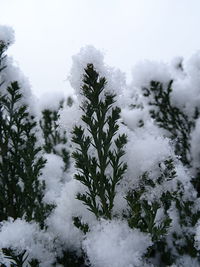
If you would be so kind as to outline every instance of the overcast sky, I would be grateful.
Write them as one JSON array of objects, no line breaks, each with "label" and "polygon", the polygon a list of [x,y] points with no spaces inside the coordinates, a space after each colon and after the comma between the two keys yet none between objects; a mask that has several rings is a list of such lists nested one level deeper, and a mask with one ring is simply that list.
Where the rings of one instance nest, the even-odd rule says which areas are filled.
[{"label": "overcast sky", "polygon": [[14,27],[15,32],[16,42],[9,50],[9,54],[13,56],[26,76],[29,78],[34,93],[40,95],[45,92],[56,90],[58,91],[69,90],[69,85],[66,81],[72,63],[71,56],[79,51],[81,47],[91,44],[105,53],[105,60],[107,64],[118,67],[130,77],[132,67],[139,61],[144,59],[159,60],[169,62],[176,56],[183,56],[186,58],[190,56],[200,48],[200,35],[199,31],[200,23],[200,0],[0,0],[0,24],[6,24]]}]

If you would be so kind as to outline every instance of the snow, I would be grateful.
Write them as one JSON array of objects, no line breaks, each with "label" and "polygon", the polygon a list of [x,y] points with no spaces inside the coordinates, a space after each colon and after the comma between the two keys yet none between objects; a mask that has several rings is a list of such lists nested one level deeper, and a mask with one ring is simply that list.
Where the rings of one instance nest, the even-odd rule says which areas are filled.
[{"label": "snow", "polygon": [[82,47],[78,54],[73,56],[72,58],[73,62],[69,79],[70,82],[72,87],[78,95],[80,93],[80,89],[82,85],[82,84],[84,69],[88,66],[86,65],[92,63],[98,71],[102,70],[104,65],[103,58],[103,54],[98,50],[92,46],[87,46],[83,48]]},{"label": "snow", "polygon": [[44,157],[47,161],[43,170],[43,172],[41,178],[41,179],[45,181],[46,187],[46,191],[44,199],[47,203],[55,202],[55,199],[60,196],[60,194],[63,184],[63,173],[64,163],[61,157],[57,155],[53,154],[45,154]]},{"label": "snow", "polygon": [[0,42],[2,42],[6,44],[6,45],[10,45],[14,43],[15,39],[14,36],[14,31],[12,27],[4,25],[0,25]]},{"label": "snow", "polygon": [[[47,161],[40,178],[46,182],[45,195],[43,201],[55,204],[55,208],[45,222],[45,229],[41,230],[38,224],[34,222],[26,222],[22,217],[15,220],[11,218],[6,221],[0,222],[0,248],[11,248],[17,253],[21,253],[25,249],[28,254],[28,259],[37,258],[43,267],[52,265],[57,255],[63,251],[72,251],[79,252],[83,249],[92,267],[130,267],[151,266],[143,257],[152,243],[150,235],[141,232],[137,229],[131,229],[123,218],[124,214],[128,211],[127,202],[125,198],[128,191],[132,189],[136,189],[144,173],[148,173],[150,179],[156,183],[157,178],[164,172],[166,167],[164,163],[168,158],[173,159],[176,174],[173,180],[168,179],[153,188],[149,186],[141,197],[149,202],[158,201],[164,192],[176,193],[182,196],[182,201],[195,201],[191,212],[198,212],[200,200],[191,182],[191,173],[195,175],[199,167],[200,153],[198,145],[200,141],[200,119],[196,119],[196,124],[191,134],[191,147],[192,167],[189,169],[182,164],[174,151],[174,144],[170,139],[170,133],[158,127],[149,114],[149,105],[147,99],[142,94],[142,88],[148,87],[152,80],[161,82],[165,88],[170,80],[174,80],[171,96],[172,104],[186,113],[192,121],[195,108],[200,106],[200,51],[185,62],[182,58],[177,58],[172,61],[171,65],[159,62],[144,61],[136,66],[133,71],[133,81],[127,86],[124,73],[117,69],[105,65],[103,53],[92,46],[86,46],[74,57],[69,80],[74,91],[73,104],[69,105],[65,102],[63,107],[59,112],[59,130],[66,130],[68,136],[67,149],[74,152],[75,146],[70,140],[74,125],[81,125],[87,134],[87,130],[81,119],[83,112],[80,107],[84,97],[81,93],[82,80],[87,63],[92,63],[101,77],[106,77],[107,81],[105,92],[116,94],[116,104],[122,109],[118,134],[127,134],[128,142],[125,147],[125,154],[121,160],[129,165],[121,183],[116,185],[116,195],[112,214],[113,220],[97,219],[77,197],[77,193],[85,193],[88,189],[73,177],[76,172],[73,159],[69,168],[64,174],[64,161],[59,155],[42,153]],[[64,95],[60,93],[50,93],[43,95],[40,101],[36,102],[34,97],[31,93],[29,82],[21,72],[12,58],[6,57],[4,63],[7,67],[1,72],[0,81],[5,80],[0,92],[5,93],[7,86],[13,81],[18,80],[22,89],[23,99],[19,104],[28,104],[32,113],[36,107],[40,112],[45,109],[58,110],[60,101],[64,99]],[[173,200],[167,212],[172,221],[167,233],[167,244],[175,254],[177,253],[172,238],[174,232],[182,235],[195,232],[196,249],[200,250],[200,228],[199,223],[194,227],[181,227],[179,213]],[[0,26],[0,39],[7,44],[13,43],[14,37],[12,29],[8,27]],[[198,266],[197,261],[184,254],[177,261],[175,266]],[[85,234],[74,225],[73,217],[78,217],[89,226],[89,232]],[[156,224],[161,223],[166,212],[161,205],[156,216]],[[92,156],[97,154],[92,145],[89,150]],[[41,132],[37,134],[42,144]],[[113,169],[106,169],[108,176]],[[140,128],[139,121],[143,121],[144,125]],[[23,189],[23,184],[19,180],[19,184]]]},{"label": "snow", "polygon": [[134,130],[139,126],[139,122],[142,121],[144,122],[148,120],[149,118],[149,113],[148,115],[147,110],[142,110],[138,108],[132,109],[130,109],[126,107],[127,108],[122,109],[121,114],[122,121],[125,123],[130,130]]},{"label": "snow", "polygon": [[79,125],[82,124],[81,120],[81,116],[83,115],[82,111],[79,107],[79,102],[75,99],[74,98],[74,102],[71,107],[67,105],[59,112],[60,116],[59,124],[61,128],[61,129],[66,130],[68,137],[69,143],[71,139],[71,132],[75,125]]},{"label": "snow", "polygon": [[[1,67],[5,66],[7,67],[3,69],[0,74],[0,83],[3,82],[1,86],[1,94],[5,94],[6,92],[7,87],[13,82],[17,81],[21,90],[22,96],[23,96],[20,102],[20,104],[24,104],[28,106],[30,111],[33,115],[36,114],[36,98],[32,95],[31,91],[31,87],[29,82],[28,80],[21,71],[20,69],[12,57],[10,57],[6,56],[2,61],[1,63]],[[0,41],[2,41],[7,45],[13,44],[14,42],[14,31],[11,27],[7,26],[1,26],[0,24]]]},{"label": "snow", "polygon": [[[149,201],[158,200],[164,191],[177,192],[179,183],[183,184],[181,188],[184,200],[195,200],[196,194],[191,184],[191,178],[190,174],[175,155],[174,150],[174,146],[169,137],[170,135],[165,130],[158,128],[153,120],[149,117],[149,109],[146,99],[141,96],[141,88],[148,87],[151,80],[155,80],[160,82],[167,86],[169,81],[174,78],[174,91],[172,97],[173,103],[184,109],[185,107],[178,96],[179,88],[186,93],[186,87],[181,84],[181,80],[185,80],[187,76],[181,67],[182,59],[178,58],[170,65],[161,62],[159,63],[146,61],[136,67],[133,73],[133,80],[129,87],[126,84],[123,75],[116,70],[105,65],[102,53],[93,47],[89,46],[82,49],[77,55],[73,57],[73,65],[69,79],[75,91],[74,102],[72,106],[65,106],[60,113],[60,124],[69,134],[75,124],[84,126],[80,119],[82,112],[79,107],[83,99],[80,89],[82,85],[82,80],[84,69],[88,63],[93,63],[96,70],[109,81],[105,89],[118,94],[117,103],[122,109],[119,132],[128,134],[128,142],[125,148],[125,154],[122,160],[128,164],[128,168],[123,181],[117,187],[116,197],[114,203],[113,214],[121,218],[122,214],[127,208],[127,204],[125,198],[127,191],[132,188],[136,188],[142,174],[148,171],[150,179],[157,179],[160,174],[159,164],[165,168],[161,163],[170,158],[174,160],[176,176],[173,180],[166,181],[162,184],[146,192],[143,197]],[[149,236],[136,229],[130,229],[126,222],[119,219],[114,219],[110,221],[103,220],[97,221],[93,215],[76,199],[77,192],[84,192],[85,188],[72,178],[63,188],[60,196],[57,200],[57,207],[51,216],[48,220],[49,229],[56,235],[66,248],[70,247],[74,249],[79,250],[82,246],[92,266],[97,267],[103,266],[107,267],[111,266],[115,267],[122,266],[145,266],[142,256],[151,244],[151,240]],[[172,235],[173,231],[182,234],[182,230],[179,223],[179,215],[173,202],[168,212],[172,219],[172,223],[167,240],[168,244],[173,250]],[[80,216],[83,222],[89,224],[90,230],[85,237],[73,224],[73,216]],[[164,212],[162,206],[158,212],[156,218],[157,223],[161,223]],[[145,126],[139,127],[139,120],[143,120]],[[132,108],[131,104],[138,104],[137,108]],[[70,176],[73,177],[73,168]],[[191,261],[189,257],[186,261]],[[181,263],[183,258],[177,264]]]},{"label": "snow", "polygon": [[46,109],[51,110],[51,111],[58,110],[60,105],[60,102],[64,100],[65,98],[64,93],[62,92],[47,92],[49,93],[45,93],[40,97],[38,105],[41,112],[42,111]]},{"label": "snow", "polygon": [[176,261],[176,264],[174,264],[170,267],[189,267],[187,266],[194,267],[199,267],[199,263],[197,259],[195,258],[193,258],[187,255],[183,255],[181,258]]},{"label": "snow", "polygon": [[128,137],[128,143],[126,147],[125,161],[127,162],[128,166],[128,176],[132,177],[132,179],[138,177],[147,171],[152,171],[158,164],[160,162],[165,160],[171,156],[173,156],[173,150],[169,139],[164,137],[160,135],[159,130],[151,124],[146,127],[139,128],[135,131],[130,133]]},{"label": "snow", "polygon": [[134,230],[130,229],[126,222],[114,220],[110,221],[103,220],[95,225],[92,229],[86,236],[86,238],[83,243],[83,247],[88,256],[90,262],[92,266],[97,267],[128,267],[143,266],[144,262],[143,263],[142,257],[147,250],[148,247],[152,244],[149,236],[141,232],[136,229]]},{"label": "snow", "polygon": [[78,192],[83,192],[82,186],[76,179],[72,179],[63,186],[60,197],[56,201],[57,206],[50,216],[47,221],[47,225],[49,226],[49,230],[54,233],[55,236],[60,239],[66,248],[79,250],[81,246],[81,242],[83,238],[83,234],[78,228],[74,226],[73,217],[79,216],[82,217],[85,223],[95,220],[94,215],[89,212],[86,208],[76,197]]},{"label": "snow", "polygon": [[106,77],[107,81],[106,87],[106,91],[116,94],[119,96],[122,92],[125,85],[125,74],[123,73],[118,69],[107,66],[104,62],[104,57],[102,53],[94,47],[90,45],[88,45],[80,50],[80,52],[76,55],[72,57],[73,62],[72,65],[71,72],[69,78],[69,80],[73,89],[74,89],[77,96],[81,99],[82,99],[80,94],[81,92],[80,90],[82,86],[82,81],[84,73],[84,69],[86,68],[88,63],[89,65],[91,62],[94,66],[96,71],[99,73],[100,77]]},{"label": "snow", "polygon": [[171,94],[172,104],[176,106],[185,111],[188,116],[191,117],[194,115],[195,107],[198,107],[200,104],[200,74],[200,51],[197,51],[192,57],[185,61],[180,57],[174,58],[170,65],[163,62],[159,62],[151,61],[146,60],[137,64],[133,69],[131,86],[132,90],[136,90],[141,92],[141,88],[149,88],[150,82],[153,81],[157,81],[163,84],[165,89],[171,79],[173,82],[173,90]]},{"label": "snow", "polygon": [[133,69],[132,73],[133,81],[133,85],[138,88],[149,87],[149,83],[152,81],[158,81],[164,84],[165,85],[171,80],[171,76],[168,65],[162,62],[158,62],[145,60],[145,61],[138,63]]},{"label": "snow", "polygon": [[41,230],[37,224],[33,222],[29,223],[20,218],[14,221],[11,217],[10,220],[1,223],[0,228],[1,226],[0,237],[0,248],[10,248],[16,253],[22,253],[25,249],[28,255],[27,261],[31,259],[37,258],[40,262],[42,266],[47,267],[53,263],[54,259],[51,253],[53,241],[50,235]]},{"label": "snow", "polygon": [[200,221],[199,221],[196,226],[195,232],[196,230],[195,237],[195,244],[197,249],[199,250],[200,248]]},{"label": "snow", "polygon": [[200,80],[199,76],[200,72],[200,51],[198,51],[187,60],[186,61],[182,60],[182,72],[179,68],[179,72],[174,73],[174,79],[172,96],[173,104],[174,104],[180,108],[185,111],[185,112],[190,118],[193,117],[195,111],[195,107],[198,107],[200,104]]},{"label": "snow", "polygon": [[194,129],[191,135],[191,154],[193,161],[193,166],[196,170],[198,168],[200,160],[200,149],[198,145],[196,144],[199,144],[200,140],[200,118],[198,119],[197,119],[195,128]]}]

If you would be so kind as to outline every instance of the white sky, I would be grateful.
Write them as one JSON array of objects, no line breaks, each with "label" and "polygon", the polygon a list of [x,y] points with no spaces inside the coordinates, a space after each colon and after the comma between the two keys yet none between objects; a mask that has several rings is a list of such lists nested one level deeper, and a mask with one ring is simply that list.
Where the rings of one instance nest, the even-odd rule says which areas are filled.
[{"label": "white sky", "polygon": [[200,0],[0,0],[0,24],[6,24],[12,26],[15,30],[16,43],[9,49],[9,54],[13,56],[26,76],[29,78],[33,90],[38,96],[48,91],[64,91],[69,90],[69,85],[66,81],[72,63],[71,56],[79,51],[81,47],[91,44],[105,53],[105,60],[107,64],[118,67],[130,77],[132,67],[139,61],[144,59],[170,61],[174,56],[180,56],[189,57],[200,48],[200,35],[199,31],[200,23]]}]

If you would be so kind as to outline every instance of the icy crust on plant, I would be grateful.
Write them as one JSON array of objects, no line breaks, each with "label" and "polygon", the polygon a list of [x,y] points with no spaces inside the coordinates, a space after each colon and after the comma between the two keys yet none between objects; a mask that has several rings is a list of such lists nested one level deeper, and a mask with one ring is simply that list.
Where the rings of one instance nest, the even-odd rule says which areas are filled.
[{"label": "icy crust on plant", "polygon": [[97,267],[128,267],[144,266],[144,263],[142,257],[146,252],[148,247],[152,244],[150,237],[146,234],[142,233],[136,229],[132,230],[127,224],[127,222],[116,220],[109,221],[105,220],[102,220],[94,226],[88,234],[83,242],[83,247],[88,256],[90,262],[92,266]]},{"label": "icy crust on plant", "polygon": [[[15,220],[11,219],[9,221],[1,222],[0,227],[1,231],[0,232],[0,248],[9,248],[13,250],[15,254],[22,253],[25,249],[28,256],[27,258],[27,262],[32,259],[36,259],[40,262],[40,266],[49,267],[54,261],[54,256],[52,252],[53,246],[53,240],[50,234],[45,232],[41,230],[38,224],[33,222],[29,223],[22,219]],[[6,265],[9,266],[11,265]]]}]

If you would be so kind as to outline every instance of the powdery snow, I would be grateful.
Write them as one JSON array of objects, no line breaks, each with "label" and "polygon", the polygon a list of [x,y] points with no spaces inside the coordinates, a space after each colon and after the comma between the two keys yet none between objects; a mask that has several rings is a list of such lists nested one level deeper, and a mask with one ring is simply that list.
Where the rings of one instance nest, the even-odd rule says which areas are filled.
[{"label": "powdery snow", "polygon": [[100,77],[106,77],[107,81],[106,87],[106,91],[108,91],[116,94],[119,96],[122,92],[125,86],[125,74],[123,73],[118,69],[112,68],[108,66],[104,63],[104,57],[102,53],[98,50],[92,46],[87,46],[83,48],[82,48],[78,54],[72,57],[73,62],[70,75],[69,80],[73,89],[74,89],[77,96],[81,99],[80,90],[81,86],[82,88],[84,69],[88,66],[86,65],[92,63],[94,66],[97,72],[99,73]]},{"label": "powdery snow", "polygon": [[49,234],[44,232],[40,230],[39,225],[33,222],[29,223],[21,219],[15,220],[11,219],[8,221],[2,222],[0,226],[0,248],[10,248],[17,253],[22,253],[25,249],[28,256],[27,261],[36,258],[41,262],[41,266],[48,267],[53,263],[54,259],[53,255],[51,252],[53,245],[53,240]]},{"label": "powdery snow", "polygon": [[0,25],[0,41],[1,41],[7,45],[10,45],[14,43],[15,39],[14,35],[14,31],[12,27],[4,25]]},{"label": "powdery snow", "polygon": [[162,62],[149,61],[147,60],[137,64],[133,69],[132,75],[133,77],[133,85],[138,88],[147,87],[148,87],[150,82],[153,81],[159,81],[165,85],[172,79],[168,65]]},{"label": "powdery snow", "polygon": [[44,157],[47,161],[43,170],[43,172],[41,178],[41,179],[45,181],[46,187],[46,193],[44,197],[44,200],[47,202],[52,203],[50,202],[55,202],[55,199],[60,196],[60,193],[63,186],[63,173],[64,163],[61,157],[57,155],[53,154],[45,154]]},{"label": "powdery snow", "polygon": [[[32,95],[31,91],[31,87],[28,80],[23,74],[12,57],[10,57],[6,56],[2,61],[1,63],[1,67],[5,66],[7,67],[3,69],[0,74],[0,83],[4,82],[1,86],[1,94],[5,94],[7,87],[11,84],[9,83],[17,81],[21,89],[21,92],[23,96],[20,103],[18,104],[24,104],[28,105],[29,109],[32,114],[35,114],[36,110],[36,100],[34,96]],[[12,28],[7,26],[0,26],[0,41],[1,41],[7,45],[10,45],[14,43],[14,32]]]},{"label": "powdery snow", "polygon": [[83,243],[83,247],[88,256],[90,262],[92,266],[97,267],[128,267],[143,266],[144,262],[143,263],[142,257],[147,250],[148,247],[152,244],[149,236],[143,233],[136,229],[134,230],[130,229],[126,222],[115,220],[109,221],[103,220],[96,225],[95,225],[87,235]]},{"label": "powdery snow", "polygon": [[[61,157],[53,154],[43,154],[47,161],[40,178],[46,181],[45,201],[57,205],[45,222],[47,229],[42,231],[34,221],[29,223],[20,218],[14,221],[12,218],[7,221],[0,223],[0,248],[11,248],[17,253],[27,250],[28,259],[37,258],[40,262],[41,267],[48,267],[52,265],[58,252],[74,250],[79,253],[83,247],[92,267],[129,267],[152,266],[144,261],[143,256],[152,244],[150,236],[128,226],[127,222],[122,220],[124,211],[127,211],[126,195],[129,190],[137,187],[142,175],[147,171],[152,180],[157,178],[161,170],[165,168],[164,161],[170,158],[174,160],[176,176],[173,180],[166,181],[145,193],[142,197],[150,202],[159,199],[162,193],[167,191],[176,192],[180,181],[183,196],[182,200],[196,200],[196,194],[191,183],[191,176],[189,170],[180,163],[174,152],[174,145],[170,140],[170,134],[157,126],[154,120],[150,119],[148,102],[142,95],[142,87],[148,87],[152,80],[159,81],[166,87],[169,81],[173,78],[172,104],[177,106],[192,119],[195,107],[200,105],[200,56],[199,52],[186,62],[181,58],[175,59],[171,65],[147,61],[142,62],[135,67],[133,73],[133,80],[129,86],[126,83],[125,76],[120,70],[107,66],[104,62],[104,57],[102,53],[91,45],[81,49],[79,53],[73,57],[73,63],[69,78],[71,85],[75,91],[73,98],[74,102],[71,106],[65,104],[60,112],[59,127],[67,131],[69,139],[67,145],[73,151],[75,146],[71,144],[71,131],[76,124],[85,127],[81,120],[82,111],[79,106],[83,100],[81,89],[84,71],[88,63],[92,63],[101,77],[106,77],[107,81],[105,91],[117,94],[116,101],[122,110],[119,122],[119,133],[127,133],[128,140],[122,160],[129,165],[122,183],[117,184],[116,198],[114,203],[113,214],[118,217],[110,221],[102,219],[98,220],[77,198],[77,193],[86,192],[86,187],[74,179],[75,169],[73,161],[67,174],[63,174],[64,163]],[[22,88],[23,103],[40,106],[39,110],[48,109],[53,110],[58,108],[59,102],[63,99],[63,95],[55,94],[43,96],[39,104],[35,102],[30,90],[30,85],[12,59],[7,57],[3,63],[7,66],[1,73],[0,81],[6,80],[1,89],[3,94],[10,82],[17,80]],[[200,228],[198,224],[195,229],[182,229],[179,222],[179,213],[173,201],[171,206],[167,212],[172,220],[167,237],[167,243],[173,251],[172,235],[174,231],[180,234],[184,231],[188,233],[195,231],[196,248],[200,249]],[[199,142],[200,122],[199,118],[196,122],[196,126],[191,134],[191,149],[193,174],[198,170],[200,155],[198,144]],[[15,37],[10,27],[0,26],[0,39],[8,45],[13,43]],[[184,255],[177,260],[176,266],[198,266],[196,260]],[[83,222],[88,224],[90,230],[86,235],[74,225],[73,217],[79,217]],[[164,211],[161,206],[156,215],[156,223],[161,223]],[[96,155],[92,146],[89,151],[92,155]],[[144,126],[139,128],[139,123],[142,119]],[[199,210],[198,204],[194,209]],[[199,204],[199,199],[195,202]]]}]

